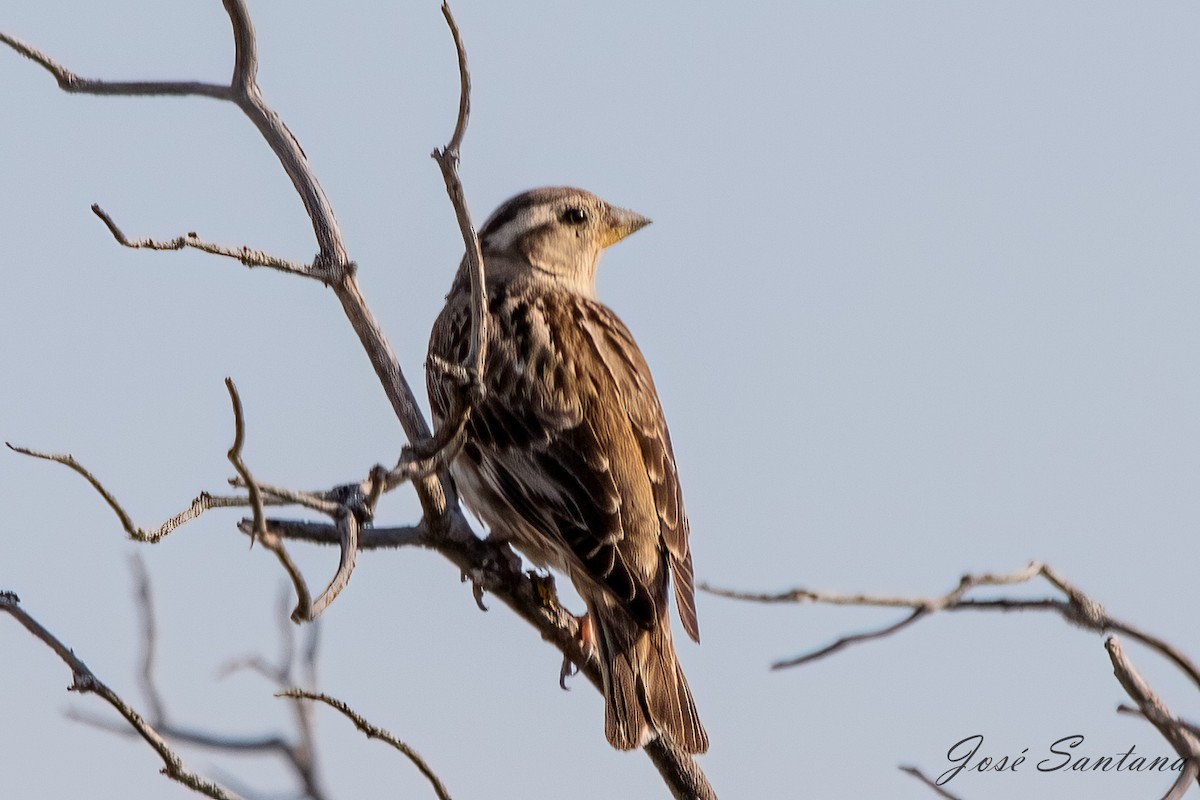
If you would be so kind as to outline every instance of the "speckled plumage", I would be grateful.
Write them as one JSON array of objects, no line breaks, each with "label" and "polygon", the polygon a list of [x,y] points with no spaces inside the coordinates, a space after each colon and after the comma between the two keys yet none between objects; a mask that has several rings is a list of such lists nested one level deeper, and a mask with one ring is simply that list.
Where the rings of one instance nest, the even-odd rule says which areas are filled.
[{"label": "speckled plumage", "polygon": [[[529,191],[504,203],[480,230],[491,318],[483,396],[468,419],[465,444],[450,468],[465,502],[495,534],[509,540],[533,562],[566,573],[584,599],[597,630],[597,646],[606,699],[605,733],[612,746],[630,750],[661,734],[688,752],[704,752],[709,744],[673,649],[667,593],[673,575],[677,607],[686,632],[698,642],[689,531],[669,435],[647,363],[624,324],[594,297],[594,271],[601,250],[649,223],[644,217],[610,206],[582,189],[554,188]],[[469,283],[461,267],[431,334],[429,353],[452,363],[463,363],[470,345]],[[431,369],[428,389],[436,422],[448,413],[452,390]]]}]

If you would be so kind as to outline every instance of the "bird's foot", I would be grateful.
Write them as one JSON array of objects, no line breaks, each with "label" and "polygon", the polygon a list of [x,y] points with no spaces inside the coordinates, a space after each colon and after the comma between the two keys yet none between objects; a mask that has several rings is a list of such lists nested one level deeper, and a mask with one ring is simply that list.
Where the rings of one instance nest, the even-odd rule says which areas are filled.
[{"label": "bird's foot", "polygon": [[[585,658],[593,658],[597,652],[597,634],[595,626],[589,614],[586,613],[578,618],[578,630],[577,634],[579,649]],[[569,690],[566,680],[579,672],[579,667],[569,655],[564,654],[563,662],[560,672],[560,687],[564,690]]]},{"label": "bird's foot", "polygon": [[543,576],[532,569],[526,573],[532,583],[538,600],[543,607],[552,610],[559,607],[554,576],[548,572]]}]

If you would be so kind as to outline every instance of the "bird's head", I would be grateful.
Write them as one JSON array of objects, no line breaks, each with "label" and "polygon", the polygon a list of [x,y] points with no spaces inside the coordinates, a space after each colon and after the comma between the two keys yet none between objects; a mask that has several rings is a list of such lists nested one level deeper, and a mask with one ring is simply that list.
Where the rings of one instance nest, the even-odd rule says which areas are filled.
[{"label": "bird's head", "polygon": [[612,206],[587,191],[566,187],[536,189],[519,194],[502,204],[485,222],[478,236],[489,279],[511,279],[544,280],[589,296],[593,295],[595,269],[601,251],[650,223],[649,219],[626,209]]}]

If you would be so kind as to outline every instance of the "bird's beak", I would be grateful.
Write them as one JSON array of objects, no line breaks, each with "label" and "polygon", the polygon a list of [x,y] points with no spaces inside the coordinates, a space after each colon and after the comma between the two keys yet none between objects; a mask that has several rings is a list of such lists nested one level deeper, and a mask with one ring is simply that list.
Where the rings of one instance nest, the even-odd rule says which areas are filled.
[{"label": "bird's beak", "polygon": [[651,223],[650,219],[627,209],[615,207],[609,207],[607,213],[607,230],[603,233],[602,246],[606,248],[618,242]]}]

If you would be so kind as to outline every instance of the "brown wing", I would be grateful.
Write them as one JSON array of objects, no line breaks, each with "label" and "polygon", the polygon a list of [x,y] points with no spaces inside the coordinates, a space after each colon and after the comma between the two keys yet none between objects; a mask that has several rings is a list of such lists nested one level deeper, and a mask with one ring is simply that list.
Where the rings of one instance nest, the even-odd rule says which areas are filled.
[{"label": "brown wing", "polygon": [[[675,573],[677,602],[688,634],[697,639],[687,527],[668,435],[647,366],[625,327],[604,306],[567,294],[510,295],[494,290],[491,302],[495,333],[489,347],[485,397],[471,415],[463,457],[471,459],[493,489],[573,571],[609,591],[642,627],[653,628],[665,611],[668,562]],[[468,330],[465,303],[458,309],[447,308],[435,328],[430,352],[456,361],[465,355]],[[430,395],[436,417],[445,414],[448,396],[431,376]]]},{"label": "brown wing", "polygon": [[666,547],[674,580],[676,602],[684,628],[693,640],[699,641],[698,623],[694,600],[694,581],[689,539],[690,529],[683,502],[670,435],[648,366],[627,328],[610,310],[597,304],[590,304],[585,324],[609,369],[639,448],[642,466],[651,485],[662,541]]}]

